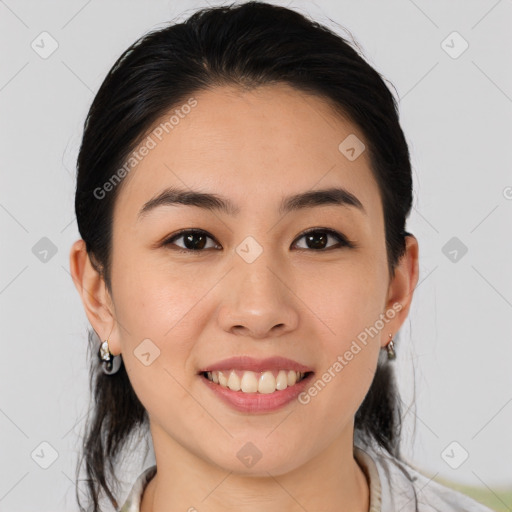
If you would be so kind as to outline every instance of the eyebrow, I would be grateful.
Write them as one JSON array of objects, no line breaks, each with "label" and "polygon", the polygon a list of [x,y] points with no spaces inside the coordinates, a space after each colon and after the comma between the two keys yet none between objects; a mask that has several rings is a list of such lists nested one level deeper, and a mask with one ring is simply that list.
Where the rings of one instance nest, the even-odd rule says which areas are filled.
[{"label": "eyebrow", "polygon": [[[239,214],[240,208],[229,199],[217,194],[182,189],[175,187],[170,187],[145,203],[139,212],[138,217],[142,217],[150,211],[162,206],[184,205],[193,206],[207,210],[222,212],[234,217]],[[360,200],[352,193],[341,187],[333,187],[324,189],[308,191],[283,198],[278,211],[280,215],[303,209],[328,205],[332,205],[355,208],[366,215],[366,212]]]}]

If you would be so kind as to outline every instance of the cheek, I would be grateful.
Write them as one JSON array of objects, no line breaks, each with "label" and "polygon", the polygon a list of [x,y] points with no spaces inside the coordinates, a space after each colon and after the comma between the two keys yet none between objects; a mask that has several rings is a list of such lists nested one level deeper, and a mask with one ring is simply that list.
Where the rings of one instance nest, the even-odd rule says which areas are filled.
[{"label": "cheek", "polygon": [[361,256],[351,256],[338,265],[328,264],[323,268],[317,265],[314,271],[305,271],[297,277],[297,295],[301,300],[305,309],[304,315],[313,316],[314,324],[319,327],[325,340],[331,340],[336,348],[355,337],[367,327],[375,322],[383,311],[382,306],[386,299],[387,279],[385,263]]},{"label": "cheek", "polygon": [[[308,299],[303,301],[314,314],[314,328],[312,332],[321,355],[321,368],[316,377],[316,384],[306,398],[314,401],[317,394],[324,397],[314,405],[319,408],[319,414],[329,414],[328,408],[348,414],[355,413],[367,392],[373,378],[380,349],[380,337],[382,333],[381,317],[387,286],[387,271],[385,260],[376,263],[375,259],[366,260],[353,258],[333,272],[315,274],[315,280],[302,280],[303,286],[298,295]],[[344,419],[336,416],[338,422]]]},{"label": "cheek", "polygon": [[347,424],[351,422],[369,390],[375,371],[377,353],[374,347],[365,347],[352,360],[341,363],[341,369],[336,369],[332,362],[326,369],[324,373],[319,373],[301,397],[301,402],[306,409],[310,406],[309,418],[325,418],[324,427],[324,433],[327,438],[334,438]]},{"label": "cheek", "polygon": [[[195,372],[193,354],[199,338],[211,316],[211,310],[205,308],[205,297],[218,280],[218,276],[206,274],[199,279],[196,272],[178,272],[167,264],[155,263],[142,264],[133,251],[130,258],[119,258],[112,283],[115,294],[116,315],[118,322],[122,325],[120,342],[126,367],[134,386],[140,386],[141,393],[145,393],[149,401],[153,400],[154,391],[169,383],[173,384],[178,396],[178,403],[186,398],[173,376],[180,382],[187,383]],[[144,367],[144,359],[151,361],[148,367]]]},{"label": "cheek", "polygon": [[328,428],[333,436],[354,416],[366,396],[374,376],[380,351],[379,332],[370,331],[369,327],[374,326],[380,315],[379,301],[369,299],[363,294],[355,294],[345,302],[340,298],[341,307],[337,307],[337,318],[334,313],[330,326],[334,332],[319,337],[318,354],[322,353],[318,371],[310,385],[304,392],[300,400],[300,404],[311,407],[311,417],[320,418],[329,418]]},{"label": "cheek", "polygon": [[178,272],[154,264],[142,255],[138,256],[133,251],[130,256],[114,259],[112,284],[115,294],[116,313],[119,321],[127,323],[127,330],[141,336],[149,337],[154,336],[159,340],[171,334],[174,328],[187,314],[197,302],[201,286],[184,279]]}]

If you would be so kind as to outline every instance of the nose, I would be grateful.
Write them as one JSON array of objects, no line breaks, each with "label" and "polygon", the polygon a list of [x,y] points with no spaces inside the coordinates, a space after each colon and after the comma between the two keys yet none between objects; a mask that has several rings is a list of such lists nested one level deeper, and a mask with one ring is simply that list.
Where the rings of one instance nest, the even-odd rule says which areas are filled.
[{"label": "nose", "polygon": [[222,329],[229,333],[261,339],[283,335],[296,329],[299,322],[298,299],[293,290],[291,280],[287,274],[269,255],[266,250],[254,262],[248,263],[240,258],[235,260],[233,269],[229,274],[228,280],[224,283],[223,300],[218,312],[218,320]]}]

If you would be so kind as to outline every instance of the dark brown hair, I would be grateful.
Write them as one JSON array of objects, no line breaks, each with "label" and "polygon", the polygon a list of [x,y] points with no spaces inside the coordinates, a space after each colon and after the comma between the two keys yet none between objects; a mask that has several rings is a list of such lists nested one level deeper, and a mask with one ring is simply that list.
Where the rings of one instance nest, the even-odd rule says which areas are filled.
[{"label": "dark brown hair", "polygon": [[[205,8],[195,12],[189,19],[148,33],[131,45],[119,58],[108,73],[93,101],[85,121],[83,137],[78,157],[75,208],[79,231],[94,265],[111,292],[110,265],[113,206],[122,183],[99,199],[95,191],[110,179],[160,117],[200,90],[210,90],[220,85],[235,85],[248,89],[269,84],[285,83],[303,92],[315,94],[328,101],[336,111],[356,124],[362,130],[383,205],[387,254],[390,277],[405,249],[405,224],[412,205],[412,177],[408,147],[400,125],[396,101],[382,78],[345,39],[328,28],[290,9],[261,2],[250,1],[237,5]],[[81,510],[98,512],[101,492],[105,494],[115,508],[119,506],[113,486],[117,484],[115,469],[130,434],[149,428],[147,413],[134,392],[124,366],[114,375],[103,375],[97,357],[98,339],[90,332],[90,386],[94,402],[86,423],[82,456],[77,469],[77,478],[84,460],[87,474],[88,509],[81,506],[77,490],[77,498]],[[401,424],[400,401],[391,364],[381,357],[371,386],[355,417],[355,435],[364,443],[375,442],[398,461]]]}]

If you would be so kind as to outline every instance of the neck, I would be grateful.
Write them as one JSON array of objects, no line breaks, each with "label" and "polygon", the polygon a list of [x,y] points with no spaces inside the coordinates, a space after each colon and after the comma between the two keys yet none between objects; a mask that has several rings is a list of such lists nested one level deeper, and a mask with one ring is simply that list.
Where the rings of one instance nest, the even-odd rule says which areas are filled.
[{"label": "neck", "polygon": [[152,432],[157,468],[157,473],[147,486],[142,498],[140,512],[167,512],[171,510],[214,512],[242,509],[247,512],[259,512],[263,509],[269,512],[293,512],[307,510],[369,512],[369,490],[366,476],[353,457],[353,428],[338,438],[314,458],[286,473],[274,476],[268,471],[266,476],[249,476],[226,470],[194,455],[177,442],[171,441],[157,428],[152,428]]}]

